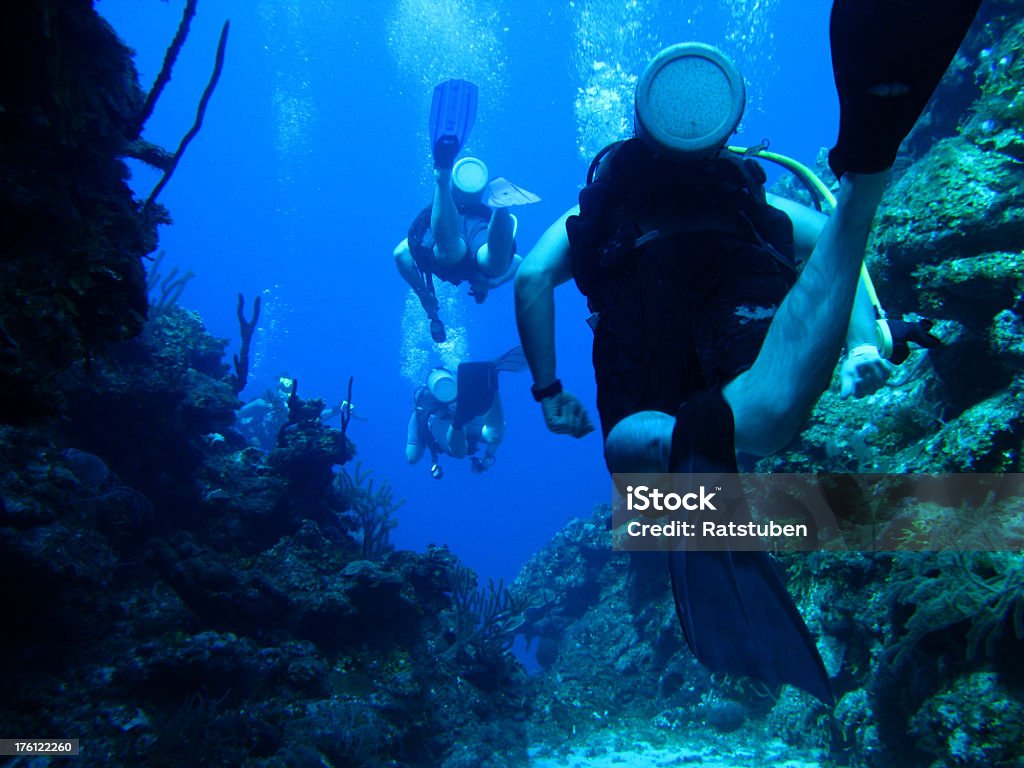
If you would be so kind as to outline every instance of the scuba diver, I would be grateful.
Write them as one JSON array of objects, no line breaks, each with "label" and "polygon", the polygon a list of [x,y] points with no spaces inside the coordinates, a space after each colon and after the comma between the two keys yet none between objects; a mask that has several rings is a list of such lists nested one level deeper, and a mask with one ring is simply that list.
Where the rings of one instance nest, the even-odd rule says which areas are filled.
[{"label": "scuba diver", "polygon": [[285,374],[279,378],[274,389],[268,389],[261,395],[246,403],[238,410],[235,428],[243,435],[250,446],[269,452],[275,447],[280,429],[288,420],[288,400],[294,388],[294,380]]},{"label": "scuba diver", "polygon": [[[459,459],[471,456],[471,472],[479,475],[494,466],[497,451],[504,437],[505,426],[503,409],[498,389],[498,372],[517,372],[527,368],[521,347],[515,347],[493,361],[460,363],[455,374],[442,367],[436,367],[429,372],[425,385],[418,388],[414,395],[414,409],[408,424],[406,456],[410,464],[416,464],[428,450],[432,460],[430,471],[433,479],[443,479],[443,469],[439,463],[439,456],[443,454]],[[483,446],[483,455],[474,456]]]},{"label": "scuba diver", "polygon": [[[280,430],[289,422],[289,399],[296,390],[296,381],[288,375],[281,375],[273,391],[269,389],[240,408],[237,415],[235,427],[250,446],[258,448],[267,453],[277,447]],[[339,417],[344,421],[353,418],[364,421],[365,417],[355,414],[355,405],[346,399],[335,406],[324,407],[320,414],[320,418],[324,423]]]},{"label": "scuba diver", "polygon": [[[868,235],[900,144],[916,122],[969,28],[981,0],[834,0],[830,29],[835,79],[840,101],[839,137],[828,158],[839,183],[839,199],[828,220],[811,210],[764,195],[763,174],[751,158],[728,151],[725,144],[739,123],[745,99],[742,77],[724,55],[709,46],[685,44],[665,49],[652,60],[638,81],[635,100],[635,137],[604,150],[596,157],[578,205],[549,228],[524,260],[515,280],[517,325],[534,381],[532,391],[550,431],[579,438],[594,430],[585,408],[556,378],[553,288],[573,278],[588,302],[605,458],[610,472],[734,473],[741,455],[765,456],[783,448],[796,434],[830,380],[845,339],[849,352],[840,370],[844,395],[866,396],[883,385],[892,369],[883,352],[898,360],[913,342],[933,347],[927,325],[878,321],[862,269]],[[715,672],[749,675],[771,685],[791,683],[827,703],[834,701],[829,678],[810,634],[766,551],[671,551],[670,572],[678,618],[694,656]],[[801,252],[810,253],[799,273],[795,262]]]},{"label": "scuba diver", "polygon": [[477,158],[465,157],[456,163],[455,158],[464,144],[475,119],[478,87],[464,80],[448,80],[434,89],[430,121],[430,132],[434,163],[435,186],[433,202],[414,219],[406,237],[393,251],[398,271],[416,294],[430,321],[431,336],[437,344],[446,340],[445,326],[439,316],[434,277],[455,285],[468,281],[471,294],[478,304],[485,301],[489,291],[512,279],[522,260],[516,253],[515,238],[518,220],[509,210],[510,206],[538,202],[540,198],[503,178],[491,180],[486,164]]}]

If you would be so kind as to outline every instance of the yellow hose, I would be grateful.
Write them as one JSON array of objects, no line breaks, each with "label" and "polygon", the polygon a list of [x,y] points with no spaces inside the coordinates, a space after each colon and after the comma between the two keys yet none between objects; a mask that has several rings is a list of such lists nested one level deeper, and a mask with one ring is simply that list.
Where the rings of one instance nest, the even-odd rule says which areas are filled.
[{"label": "yellow hose", "polygon": [[[836,197],[812,169],[793,158],[763,149],[751,149],[735,146],[727,146],[726,150],[742,156],[753,156],[776,163],[796,175],[817,193],[826,202],[830,209],[834,210],[837,204]],[[886,322],[886,314],[882,307],[871,278],[866,266],[862,264],[860,280],[877,314],[881,350],[884,357],[888,358],[892,350],[892,340],[891,333]]]}]

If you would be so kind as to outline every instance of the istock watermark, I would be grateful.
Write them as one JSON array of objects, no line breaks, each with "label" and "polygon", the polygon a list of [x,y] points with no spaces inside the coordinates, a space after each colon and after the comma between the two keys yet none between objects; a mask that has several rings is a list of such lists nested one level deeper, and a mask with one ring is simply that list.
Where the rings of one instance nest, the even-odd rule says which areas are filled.
[{"label": "istock watermark", "polygon": [[627,510],[632,511],[645,512],[651,511],[659,515],[665,512],[674,512],[681,509],[689,511],[716,511],[713,501],[716,492],[708,493],[705,486],[700,486],[698,491],[680,494],[672,492],[665,492],[656,487],[652,487],[645,485],[631,486],[626,486],[626,498]]},{"label": "istock watermark", "polygon": [[617,474],[613,476],[613,544],[616,549],[631,551],[697,550],[848,551],[1024,551],[1024,474],[995,474],[899,475],[887,474]]}]

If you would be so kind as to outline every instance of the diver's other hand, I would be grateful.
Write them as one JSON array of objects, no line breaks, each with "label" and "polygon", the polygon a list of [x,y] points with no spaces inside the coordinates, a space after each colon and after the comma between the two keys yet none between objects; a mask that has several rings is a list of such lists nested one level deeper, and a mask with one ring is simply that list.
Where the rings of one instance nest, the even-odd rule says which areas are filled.
[{"label": "diver's other hand", "polygon": [[891,375],[894,367],[884,359],[876,346],[868,344],[858,346],[851,350],[842,364],[840,371],[841,397],[845,399],[852,395],[861,398],[875,393],[884,385]]},{"label": "diver's other hand", "polygon": [[593,431],[594,427],[583,405],[575,396],[568,392],[562,392],[540,400],[545,421],[549,430],[557,434],[567,434],[577,438],[583,437]]},{"label": "diver's other hand", "polygon": [[933,325],[932,321],[925,319],[913,322],[901,320],[886,319],[893,342],[893,350],[890,360],[896,364],[900,364],[908,358],[911,350],[909,344],[912,343],[922,348],[929,349],[942,345],[942,340],[930,332]]},{"label": "diver's other hand", "polygon": [[482,457],[471,457],[471,471],[475,474],[482,474],[492,467],[495,463],[496,457],[492,455],[485,455]]},{"label": "diver's other hand", "polygon": [[488,298],[489,289],[485,283],[479,282],[481,283],[471,283],[469,295],[472,296],[477,304],[482,304]]}]

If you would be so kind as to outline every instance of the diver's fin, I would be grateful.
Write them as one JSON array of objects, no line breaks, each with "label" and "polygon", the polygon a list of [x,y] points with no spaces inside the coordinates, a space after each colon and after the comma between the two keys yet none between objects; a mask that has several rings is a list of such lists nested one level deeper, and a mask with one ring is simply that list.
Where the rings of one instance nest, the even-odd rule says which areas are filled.
[{"label": "diver's fin", "polygon": [[520,372],[528,369],[528,362],[522,347],[518,345],[511,348],[494,360],[496,370],[500,372]]},{"label": "diver's fin", "polygon": [[459,364],[457,371],[457,394],[456,409],[453,419],[453,426],[460,427],[487,412],[491,407],[498,389],[497,370],[495,362],[469,362]]},{"label": "diver's fin", "polygon": [[[670,571],[678,617],[688,644],[697,659],[716,672],[748,675],[771,685],[790,683],[831,704],[834,700],[827,674],[815,644],[769,555],[762,551],[674,551],[670,553]],[[719,389],[697,392],[680,407],[672,437],[670,471],[681,474],[736,473],[733,412]],[[748,515],[745,505],[733,512]]]},{"label": "diver's fin", "polygon": [[444,169],[451,169],[458,153],[464,144],[475,121],[478,95],[477,85],[464,80],[452,79],[439,84],[434,88],[430,117],[430,138],[435,168]]},{"label": "diver's fin", "polygon": [[835,0],[830,23],[833,66],[840,103],[840,130],[836,145],[829,154],[829,163],[838,178],[845,172],[872,173],[891,168],[902,141],[913,127],[959,47],[980,5],[979,0]]},{"label": "diver's fin", "polygon": [[670,552],[670,570],[678,617],[688,644],[695,657],[714,672],[746,675],[772,686],[788,683],[807,691],[828,705],[835,701],[825,668],[810,633],[790,597],[769,555],[762,551],[704,551],[690,552]]},{"label": "diver's fin", "polygon": [[509,181],[503,177],[498,177],[489,183],[487,189],[488,194],[485,204],[493,208],[498,208],[537,203],[542,199],[535,194]]}]

